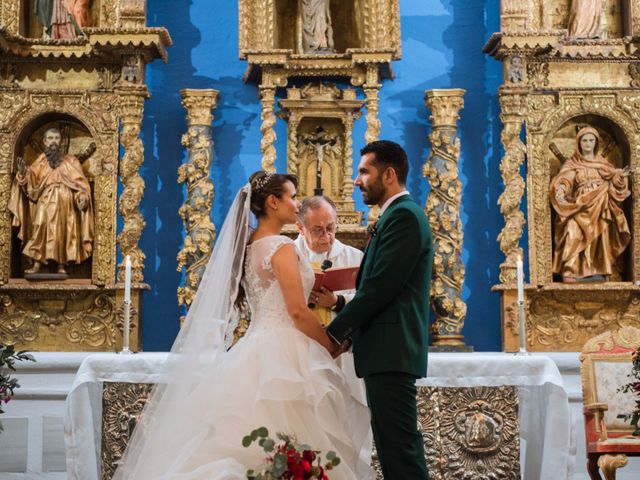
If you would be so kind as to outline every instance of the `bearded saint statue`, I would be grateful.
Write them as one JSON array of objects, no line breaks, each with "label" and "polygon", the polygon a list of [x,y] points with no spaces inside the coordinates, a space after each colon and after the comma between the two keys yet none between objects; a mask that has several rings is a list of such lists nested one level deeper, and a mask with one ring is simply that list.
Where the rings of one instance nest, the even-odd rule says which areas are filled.
[{"label": "bearded saint statue", "polygon": [[615,168],[600,154],[601,140],[598,131],[591,127],[584,127],[578,133],[576,139],[576,147],[574,155],[563,164],[559,172],[553,179],[550,186],[550,201],[557,215],[554,227],[554,246],[553,272],[562,276],[563,282],[606,280],[613,273],[616,260],[625,250],[630,243],[631,237],[629,226],[621,204],[630,194],[628,182],[629,171],[628,167],[621,169]]},{"label": "bearded saint statue", "polygon": [[80,264],[91,256],[94,236],[94,216],[91,198],[91,189],[78,158],[72,155],[63,155],[60,148],[61,142],[61,133],[57,128],[50,128],[44,134],[44,152],[28,167],[22,159],[18,159],[18,171],[12,185],[9,209],[13,216],[12,225],[19,228],[18,237],[23,243],[22,253],[33,261],[33,267],[25,271],[26,275],[39,273],[42,267],[52,261],[57,267],[57,273],[66,274],[65,265],[72,263]]}]

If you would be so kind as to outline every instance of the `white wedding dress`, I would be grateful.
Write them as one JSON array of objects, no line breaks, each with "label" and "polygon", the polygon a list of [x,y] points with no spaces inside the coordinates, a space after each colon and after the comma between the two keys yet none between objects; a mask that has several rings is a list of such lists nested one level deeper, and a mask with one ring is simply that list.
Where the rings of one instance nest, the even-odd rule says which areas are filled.
[{"label": "white wedding dress", "polygon": [[[242,438],[258,427],[267,427],[272,437],[278,432],[294,434],[299,441],[325,453],[333,449],[343,462],[328,473],[332,480],[361,480],[374,477],[370,466],[360,458],[361,451],[366,445],[370,424],[368,407],[353,397],[343,374],[329,354],[321,345],[297,330],[287,312],[282,292],[274,276],[271,263],[274,254],[284,245],[294,243],[283,235],[260,238],[246,248],[243,284],[251,311],[251,323],[244,337],[230,350],[218,356],[212,367],[184,401],[190,411],[188,420],[180,422],[183,427],[191,430],[190,440],[172,453],[170,461],[165,458],[155,460],[153,455],[147,457],[129,478],[140,480],[233,480],[246,479],[246,469],[260,467],[266,453],[255,443],[248,448],[242,447]],[[300,270],[306,299],[314,283],[314,273],[306,263],[300,262]],[[153,469],[156,463],[163,464],[162,471]]]}]

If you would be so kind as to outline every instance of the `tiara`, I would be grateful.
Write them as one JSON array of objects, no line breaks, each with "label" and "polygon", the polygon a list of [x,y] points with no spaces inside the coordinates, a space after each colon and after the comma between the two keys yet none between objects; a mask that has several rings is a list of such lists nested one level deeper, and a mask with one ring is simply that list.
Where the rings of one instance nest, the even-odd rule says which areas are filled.
[{"label": "tiara", "polygon": [[259,191],[265,188],[266,185],[270,182],[274,175],[273,173],[269,172],[267,172],[264,176],[259,178],[255,180],[253,185],[252,186],[254,191]]}]

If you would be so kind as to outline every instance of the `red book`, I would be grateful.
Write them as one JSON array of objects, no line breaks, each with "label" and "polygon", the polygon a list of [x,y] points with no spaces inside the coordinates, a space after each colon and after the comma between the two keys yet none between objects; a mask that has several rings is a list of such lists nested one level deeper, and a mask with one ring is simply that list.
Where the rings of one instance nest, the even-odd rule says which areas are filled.
[{"label": "red book", "polygon": [[353,267],[331,268],[324,271],[315,273],[315,283],[313,289],[315,290],[319,290],[324,287],[331,291],[338,291],[355,289],[356,280],[358,273],[359,267]]}]

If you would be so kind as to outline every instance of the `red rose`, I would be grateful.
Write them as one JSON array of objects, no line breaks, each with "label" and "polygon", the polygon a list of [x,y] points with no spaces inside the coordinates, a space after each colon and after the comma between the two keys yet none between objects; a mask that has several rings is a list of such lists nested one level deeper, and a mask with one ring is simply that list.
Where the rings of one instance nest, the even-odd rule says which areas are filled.
[{"label": "red rose", "polygon": [[311,463],[312,462],[316,459],[316,455],[314,451],[309,450],[305,450],[303,453],[303,459]]},{"label": "red rose", "polygon": [[302,465],[300,464],[292,464],[294,465],[289,465],[289,470],[291,474],[295,477],[299,477],[303,479],[304,479],[304,469]]},{"label": "red rose", "polygon": [[311,465],[308,461],[304,460],[303,459],[300,463],[300,464],[302,467],[305,474],[309,473],[311,470]]}]

